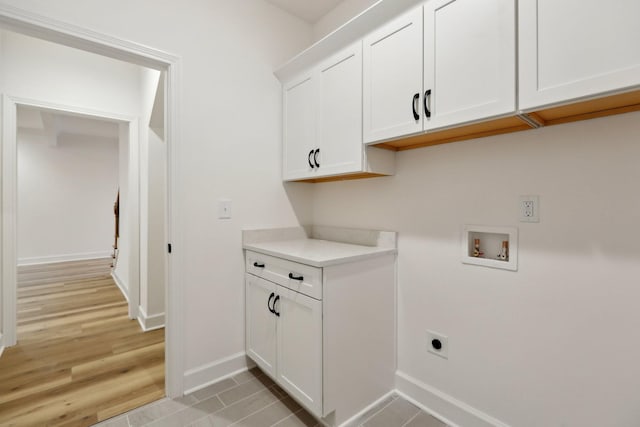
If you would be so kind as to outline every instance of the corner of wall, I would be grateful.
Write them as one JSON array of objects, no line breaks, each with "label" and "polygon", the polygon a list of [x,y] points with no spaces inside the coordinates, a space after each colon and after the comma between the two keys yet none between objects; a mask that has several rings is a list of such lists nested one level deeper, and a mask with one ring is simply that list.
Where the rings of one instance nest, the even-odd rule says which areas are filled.
[{"label": "corner of wall", "polygon": [[256,365],[247,357],[245,352],[240,352],[230,356],[193,369],[187,370],[184,374],[184,395],[191,393],[239,373],[248,370]]},{"label": "corner of wall", "polygon": [[449,425],[455,426],[484,427],[510,427],[505,423],[496,419],[478,409],[471,406],[435,388],[430,386],[411,376],[401,371],[396,371],[396,388],[398,393],[404,398]]},{"label": "corner of wall", "polygon": [[165,316],[164,312],[152,315],[148,315],[141,304],[138,309],[138,321],[141,327],[144,332],[148,332],[154,330],[160,329],[165,327]]}]

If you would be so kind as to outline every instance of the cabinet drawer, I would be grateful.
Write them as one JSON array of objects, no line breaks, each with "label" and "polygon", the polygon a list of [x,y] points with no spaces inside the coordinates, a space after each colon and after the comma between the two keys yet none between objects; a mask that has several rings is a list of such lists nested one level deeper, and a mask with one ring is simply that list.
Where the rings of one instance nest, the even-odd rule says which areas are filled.
[{"label": "cabinet drawer", "polygon": [[322,300],[322,269],[315,267],[290,261],[284,259],[249,251],[246,252],[246,271],[254,275],[276,283],[293,290],[309,296],[318,300]]}]

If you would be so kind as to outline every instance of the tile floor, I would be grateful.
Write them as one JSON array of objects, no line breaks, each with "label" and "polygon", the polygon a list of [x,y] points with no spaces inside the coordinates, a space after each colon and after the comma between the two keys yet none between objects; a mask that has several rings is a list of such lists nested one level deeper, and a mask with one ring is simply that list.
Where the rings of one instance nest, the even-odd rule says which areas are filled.
[{"label": "tile floor", "polygon": [[[228,426],[241,427],[314,427],[322,425],[302,408],[269,378],[256,368],[212,385],[177,400],[166,399],[150,404],[96,425],[102,427],[224,427]],[[362,427],[446,427],[446,425],[399,396],[391,396],[366,413]]]}]

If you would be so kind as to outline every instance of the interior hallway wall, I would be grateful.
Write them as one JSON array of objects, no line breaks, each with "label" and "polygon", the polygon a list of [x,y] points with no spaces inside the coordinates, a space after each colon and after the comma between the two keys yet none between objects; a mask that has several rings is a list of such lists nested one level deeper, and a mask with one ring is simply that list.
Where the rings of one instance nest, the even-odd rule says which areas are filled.
[{"label": "interior hallway wall", "polygon": [[[159,71],[144,68],[140,69],[142,110],[140,125],[140,287],[140,308],[139,319],[145,329],[156,328],[164,325],[165,297],[166,246],[167,242],[165,230],[166,188],[166,145],[151,128],[151,119],[154,111],[164,114],[164,100],[157,97],[164,92],[158,90],[160,84],[164,84]],[[164,120],[159,126],[164,127]]]},{"label": "interior hallway wall", "polygon": [[[640,419],[640,398],[636,390],[640,380],[640,343],[636,334],[640,328],[639,243],[640,200],[638,196],[640,113],[628,114],[397,153],[397,173],[394,177],[316,184],[314,206],[314,224],[394,230],[399,233],[398,263],[399,371],[409,378],[432,387],[513,426],[634,426]],[[519,269],[515,272],[462,264],[460,259],[462,227],[466,224],[517,227],[519,231]],[[520,195],[540,195],[540,223],[518,222],[518,199]],[[427,353],[427,330],[434,330],[449,337],[449,360]]]},{"label": "interior hallway wall", "polygon": [[18,129],[18,260],[19,264],[40,263],[106,257],[110,255],[113,238],[114,221],[112,209],[118,181],[118,141],[112,138],[86,137],[71,135],[62,135],[55,146],[50,145],[41,132]]}]

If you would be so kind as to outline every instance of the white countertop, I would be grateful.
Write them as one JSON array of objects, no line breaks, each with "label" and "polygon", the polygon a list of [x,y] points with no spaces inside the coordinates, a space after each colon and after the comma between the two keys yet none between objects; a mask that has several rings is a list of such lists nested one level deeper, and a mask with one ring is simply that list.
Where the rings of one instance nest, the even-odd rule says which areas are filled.
[{"label": "white countertop", "polygon": [[396,249],[392,247],[368,246],[345,243],[316,239],[303,238],[299,239],[249,243],[242,245],[245,249],[317,267],[322,267],[354,261],[370,257],[396,253]]}]

